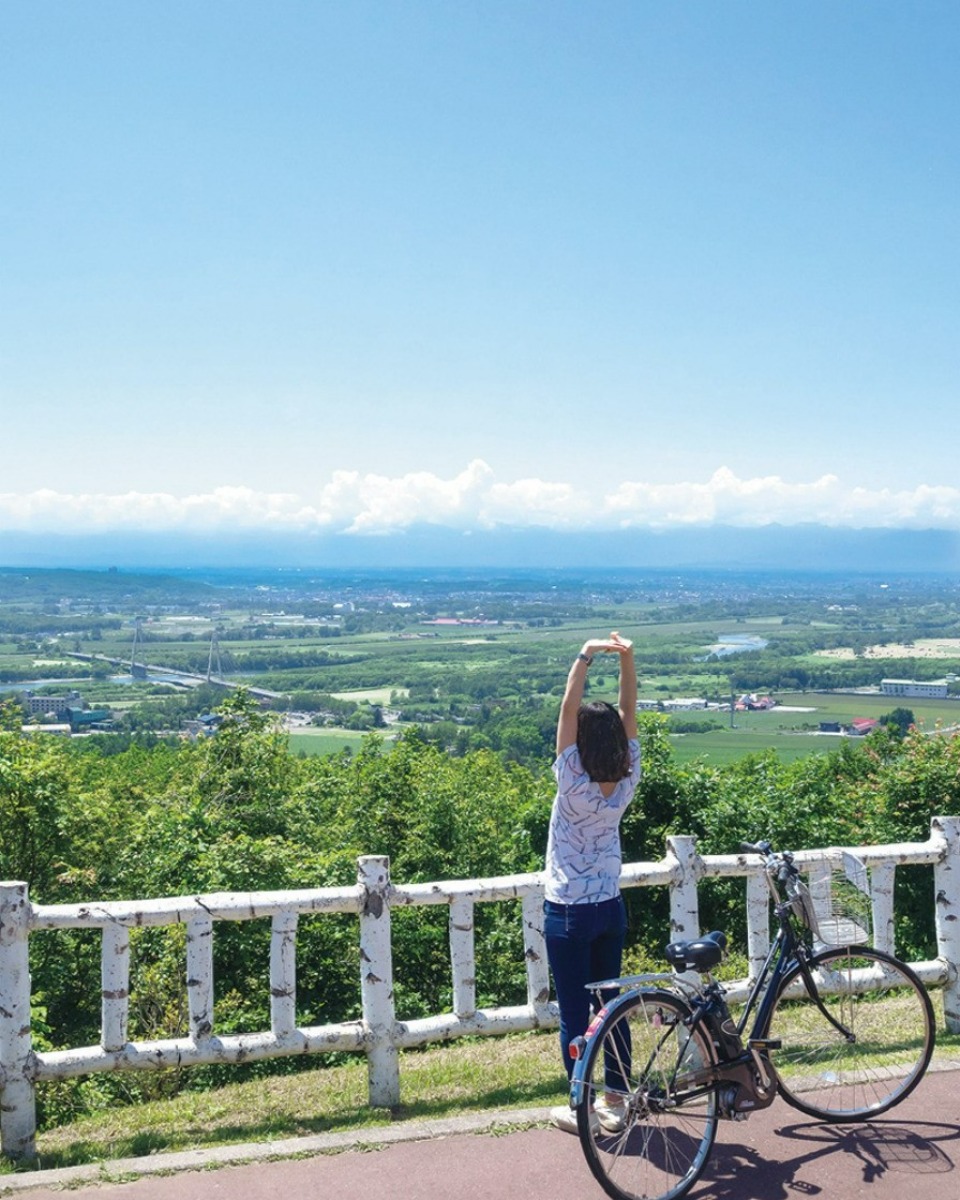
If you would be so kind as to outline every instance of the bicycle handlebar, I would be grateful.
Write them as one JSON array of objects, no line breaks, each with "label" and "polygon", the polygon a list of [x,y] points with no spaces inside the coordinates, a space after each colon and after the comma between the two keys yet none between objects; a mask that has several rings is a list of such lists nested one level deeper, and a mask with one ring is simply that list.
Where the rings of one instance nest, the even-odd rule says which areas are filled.
[{"label": "bicycle handlebar", "polygon": [[769,841],[764,840],[754,843],[743,841],[739,844],[742,852],[759,854],[764,858],[767,871],[772,875],[776,875],[778,882],[783,883],[799,875],[799,870],[793,864],[793,857],[792,853],[785,851],[779,853],[774,851]]}]

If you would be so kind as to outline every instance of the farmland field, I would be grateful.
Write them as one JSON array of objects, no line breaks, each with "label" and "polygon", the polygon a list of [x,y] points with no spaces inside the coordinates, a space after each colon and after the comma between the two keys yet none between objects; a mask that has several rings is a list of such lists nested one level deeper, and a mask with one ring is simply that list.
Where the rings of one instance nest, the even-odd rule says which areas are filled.
[{"label": "farmland field", "polygon": [[[823,753],[837,749],[846,735],[819,732],[819,722],[835,722],[844,725],[857,718],[876,719],[891,711],[897,702],[886,696],[862,694],[803,694],[796,695],[784,694],[779,697],[780,706],[765,712],[737,712],[731,727],[729,711],[722,715],[726,728],[697,734],[674,735],[671,740],[676,757],[683,762],[700,757],[717,764],[734,761],[750,753],[773,750],[785,761],[791,761],[811,753]],[[920,728],[928,733],[941,728],[960,727],[960,702],[916,700],[908,702]],[[789,712],[792,707],[813,708],[812,712]]]},{"label": "farmland field", "polygon": [[345,749],[356,751],[367,734],[362,732],[342,729],[315,729],[307,731],[299,730],[288,735],[290,751],[295,754],[318,755],[340,752]]},{"label": "farmland field", "polygon": [[[896,700],[878,693],[882,678],[950,679],[955,694],[960,666],[960,587],[951,579],[906,577],[895,581],[859,577],[632,571],[613,578],[577,572],[506,572],[482,577],[464,572],[327,573],[318,577],[215,573],[205,581],[101,572],[0,572],[0,687],[59,694],[74,688],[87,706],[111,710],[116,730],[181,732],[200,714],[217,707],[227,688],[243,684],[288,718],[291,753],[320,753],[355,746],[374,728],[387,738],[412,725],[456,752],[487,745],[522,760],[548,761],[556,710],[572,655],[585,638],[616,628],[635,642],[641,702],[666,709],[679,697],[701,702],[667,717],[677,758],[722,762],[767,749],[787,760],[836,748],[840,736],[819,733],[821,723],[881,717],[905,703],[925,731],[960,724],[958,700]],[[616,699],[617,665],[599,660],[589,672],[589,698]],[[731,698],[744,693],[770,694],[778,705],[767,712],[730,712]],[[151,667],[131,677],[131,659]]]},{"label": "farmland field", "polygon": [[338,699],[360,703],[364,702],[377,705],[388,704],[395,700],[408,698],[408,689],[394,689],[384,687],[380,688],[370,688],[332,693]]}]

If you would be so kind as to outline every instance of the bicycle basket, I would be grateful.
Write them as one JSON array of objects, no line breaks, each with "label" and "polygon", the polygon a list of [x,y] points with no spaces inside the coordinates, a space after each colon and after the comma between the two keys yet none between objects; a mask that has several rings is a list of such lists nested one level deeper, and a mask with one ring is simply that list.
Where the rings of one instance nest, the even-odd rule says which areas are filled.
[{"label": "bicycle basket", "polygon": [[857,857],[844,850],[840,864],[832,864],[817,876],[810,874],[810,896],[816,916],[816,924],[812,928],[816,937],[826,945],[870,944],[872,937],[872,909],[869,877],[865,864]]},{"label": "bicycle basket", "polygon": [[820,937],[818,922],[811,894],[806,884],[798,877],[789,882],[788,887],[790,902],[794,915],[813,933],[816,938]]}]

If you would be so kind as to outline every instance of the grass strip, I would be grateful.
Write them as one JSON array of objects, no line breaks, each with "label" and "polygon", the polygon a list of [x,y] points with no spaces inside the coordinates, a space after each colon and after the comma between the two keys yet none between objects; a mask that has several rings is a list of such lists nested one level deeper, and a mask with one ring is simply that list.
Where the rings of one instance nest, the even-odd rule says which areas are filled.
[{"label": "grass strip", "polygon": [[[400,1054],[401,1104],[396,1110],[370,1108],[367,1102],[367,1070],[364,1058],[343,1056],[338,1063],[292,1074],[257,1078],[204,1091],[185,1091],[175,1097],[102,1110],[38,1134],[38,1159],[32,1168],[45,1170],[174,1151],[197,1150],[248,1142],[266,1142],[333,1132],[361,1131],[401,1121],[419,1121],[492,1110],[522,1109],[563,1103],[567,1093],[555,1032],[467,1040]],[[3,1163],[0,1175],[17,1169],[10,1163]]]},{"label": "grass strip", "polygon": [[[0,1160],[0,1176],[19,1170],[52,1169],[165,1153],[307,1137],[323,1133],[370,1132],[370,1143],[376,1142],[375,1130],[383,1126],[493,1111],[545,1107],[563,1103],[567,1096],[555,1031],[460,1041],[401,1053],[401,1105],[395,1110],[368,1107],[366,1059],[345,1055],[334,1065],[317,1064],[314,1069],[294,1074],[257,1078],[204,1091],[185,1091],[174,1097],[103,1110],[38,1134],[38,1160],[25,1168]],[[932,1067],[960,1065],[960,1035],[945,1035],[940,1022]]]}]

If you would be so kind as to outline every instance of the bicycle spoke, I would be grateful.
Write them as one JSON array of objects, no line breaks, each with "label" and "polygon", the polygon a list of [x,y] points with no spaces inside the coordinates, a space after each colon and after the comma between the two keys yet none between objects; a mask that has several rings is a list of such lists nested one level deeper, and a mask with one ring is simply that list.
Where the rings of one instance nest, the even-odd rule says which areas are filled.
[{"label": "bicycle spoke", "polygon": [[623,1097],[622,1126],[612,1130],[601,1128],[597,1136],[584,1140],[584,1150],[592,1171],[608,1194],[619,1200],[673,1200],[688,1191],[704,1168],[716,1131],[716,1099],[713,1091],[683,1101],[684,1078],[711,1061],[711,1050],[699,1030],[692,1036],[682,1022],[689,1012],[685,1004],[668,992],[643,992],[613,1011],[588,1044],[585,1102],[598,1097],[597,1116],[604,1118],[607,1112],[598,1098]]},{"label": "bicycle spoke", "polygon": [[771,1022],[770,1036],[783,1042],[775,1057],[781,1093],[794,1107],[829,1120],[849,1120],[879,1114],[900,1101],[913,1089],[927,1067],[933,1044],[932,1008],[922,985],[908,968],[876,950],[835,950],[823,952],[812,960],[813,977],[823,1005],[848,1036],[833,1026],[809,994],[798,971],[786,980]]}]

